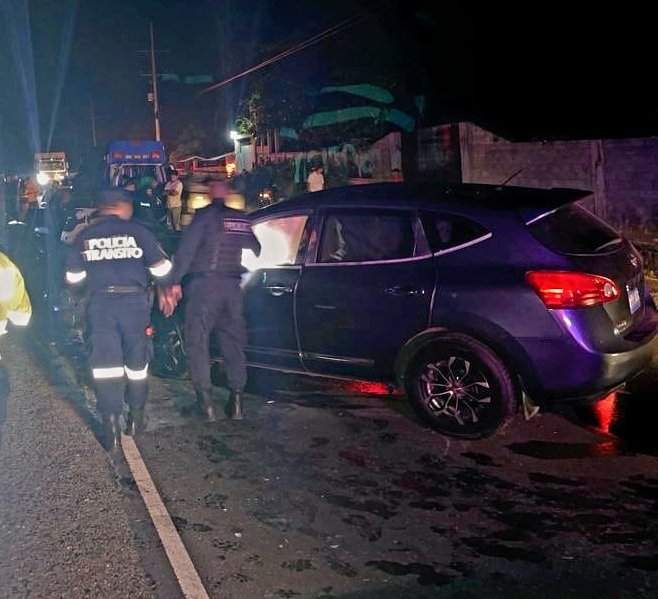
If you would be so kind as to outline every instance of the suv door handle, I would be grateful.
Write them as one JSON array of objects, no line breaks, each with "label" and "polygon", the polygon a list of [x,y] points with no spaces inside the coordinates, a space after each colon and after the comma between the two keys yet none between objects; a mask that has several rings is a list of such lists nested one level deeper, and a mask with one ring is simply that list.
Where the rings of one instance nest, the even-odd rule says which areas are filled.
[{"label": "suv door handle", "polygon": [[385,288],[385,294],[392,296],[412,296],[421,295],[425,292],[422,288],[416,286],[410,285],[396,285]]},{"label": "suv door handle", "polygon": [[274,285],[272,286],[265,286],[264,288],[270,295],[278,297],[285,294],[289,294],[293,292],[293,286]]}]

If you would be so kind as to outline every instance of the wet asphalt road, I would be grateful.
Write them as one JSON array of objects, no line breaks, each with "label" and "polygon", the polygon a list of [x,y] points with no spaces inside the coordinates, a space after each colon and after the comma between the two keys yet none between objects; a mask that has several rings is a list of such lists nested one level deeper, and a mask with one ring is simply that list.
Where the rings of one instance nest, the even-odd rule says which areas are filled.
[{"label": "wet asphalt road", "polygon": [[[192,398],[186,382],[160,380],[151,405],[151,430],[139,441],[142,452],[212,597],[421,597],[652,597],[658,595],[658,443],[648,422],[658,411],[652,402],[657,369],[636,383],[632,391],[593,409],[566,410],[564,415],[543,414],[526,423],[520,415],[504,432],[490,439],[474,442],[451,441],[419,425],[400,397],[361,395],[349,386],[328,387],[270,374],[252,375],[247,421],[206,424],[177,416],[178,407]],[[615,438],[603,430],[617,427],[629,437]]]},{"label": "wet asphalt road", "polygon": [[10,340],[2,339],[2,355],[9,368],[12,388],[0,454],[0,596],[4,598],[45,597],[97,598],[104,597],[157,597],[156,587],[177,590],[164,576],[152,577],[149,571],[166,570],[167,564],[161,559],[141,504],[131,500],[119,483],[116,472],[88,426],[73,407],[79,400],[79,390],[48,380],[43,363],[34,360],[34,347],[28,351],[16,341],[17,331],[12,331]]},{"label": "wet asphalt road", "polygon": [[[658,437],[653,433],[658,409],[655,400],[658,367],[630,385],[630,391],[593,409],[570,409],[561,414],[543,413],[526,423],[521,416],[494,438],[470,442],[449,440],[419,425],[400,396],[363,394],[364,387],[306,382],[279,375],[252,373],[245,420],[207,424],[179,416],[179,407],[193,398],[188,382],[152,378],[148,430],[137,443],[211,598],[349,598],[658,597]],[[177,591],[144,514],[131,476],[108,462],[87,424],[93,421],[85,401],[75,389],[43,382],[41,369],[21,354],[12,371],[27,378],[15,391],[24,403],[12,405],[6,447],[1,451],[0,528],[0,588],[14,591],[7,596],[178,597]],[[67,592],[66,582],[75,579],[85,591]],[[226,394],[218,387],[216,395],[220,407]]]}]

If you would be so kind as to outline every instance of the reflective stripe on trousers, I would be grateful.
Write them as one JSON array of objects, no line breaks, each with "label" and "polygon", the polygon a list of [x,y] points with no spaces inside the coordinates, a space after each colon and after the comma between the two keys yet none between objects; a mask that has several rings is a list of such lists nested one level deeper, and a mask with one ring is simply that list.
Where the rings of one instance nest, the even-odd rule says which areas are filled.
[{"label": "reflective stripe on trousers", "polygon": [[95,380],[114,379],[123,378],[124,374],[129,380],[134,381],[145,380],[147,377],[148,365],[141,369],[136,370],[124,365],[123,367],[96,368],[92,369],[93,377]]},{"label": "reflective stripe on trousers", "polygon": [[142,407],[146,401],[147,391],[147,366],[150,355],[151,343],[145,332],[150,320],[150,307],[146,294],[97,294],[92,296],[88,309],[89,337],[91,347],[90,362],[95,382],[98,410],[101,414],[121,413],[125,401],[133,407]]}]

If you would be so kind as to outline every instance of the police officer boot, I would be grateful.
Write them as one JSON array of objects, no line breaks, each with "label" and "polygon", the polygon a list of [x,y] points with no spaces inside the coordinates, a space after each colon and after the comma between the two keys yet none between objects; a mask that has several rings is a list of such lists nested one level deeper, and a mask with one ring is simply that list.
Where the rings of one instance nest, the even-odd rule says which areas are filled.
[{"label": "police officer boot", "polygon": [[243,418],[241,395],[241,393],[237,391],[231,391],[229,398],[225,407],[225,414],[228,419],[242,420]]},{"label": "police officer boot", "polygon": [[133,437],[141,433],[145,428],[145,420],[144,407],[135,408],[131,407],[128,414],[126,422],[126,429],[125,434]]},{"label": "police officer boot", "polygon": [[121,447],[120,439],[121,435],[119,413],[103,414],[103,440],[105,449],[110,453],[116,453]]},{"label": "police officer boot", "polygon": [[204,417],[207,422],[214,422],[216,419],[216,415],[211,392],[208,390],[196,390],[197,400],[197,410],[200,415]]}]

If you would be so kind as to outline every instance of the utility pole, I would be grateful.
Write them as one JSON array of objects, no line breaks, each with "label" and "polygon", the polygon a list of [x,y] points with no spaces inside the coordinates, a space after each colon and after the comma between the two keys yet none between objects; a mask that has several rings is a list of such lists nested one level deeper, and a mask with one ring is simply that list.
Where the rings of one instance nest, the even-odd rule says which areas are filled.
[{"label": "utility pole", "polygon": [[97,147],[96,125],[95,122],[96,120],[93,99],[93,97],[90,93],[90,114],[92,133],[92,138],[93,148]]},{"label": "utility pole", "polygon": [[152,81],[152,99],[154,110],[155,132],[155,137],[156,141],[161,141],[160,132],[160,121],[157,82],[157,75],[155,55],[155,47],[154,38],[153,21],[149,22],[150,44],[151,77]]}]

